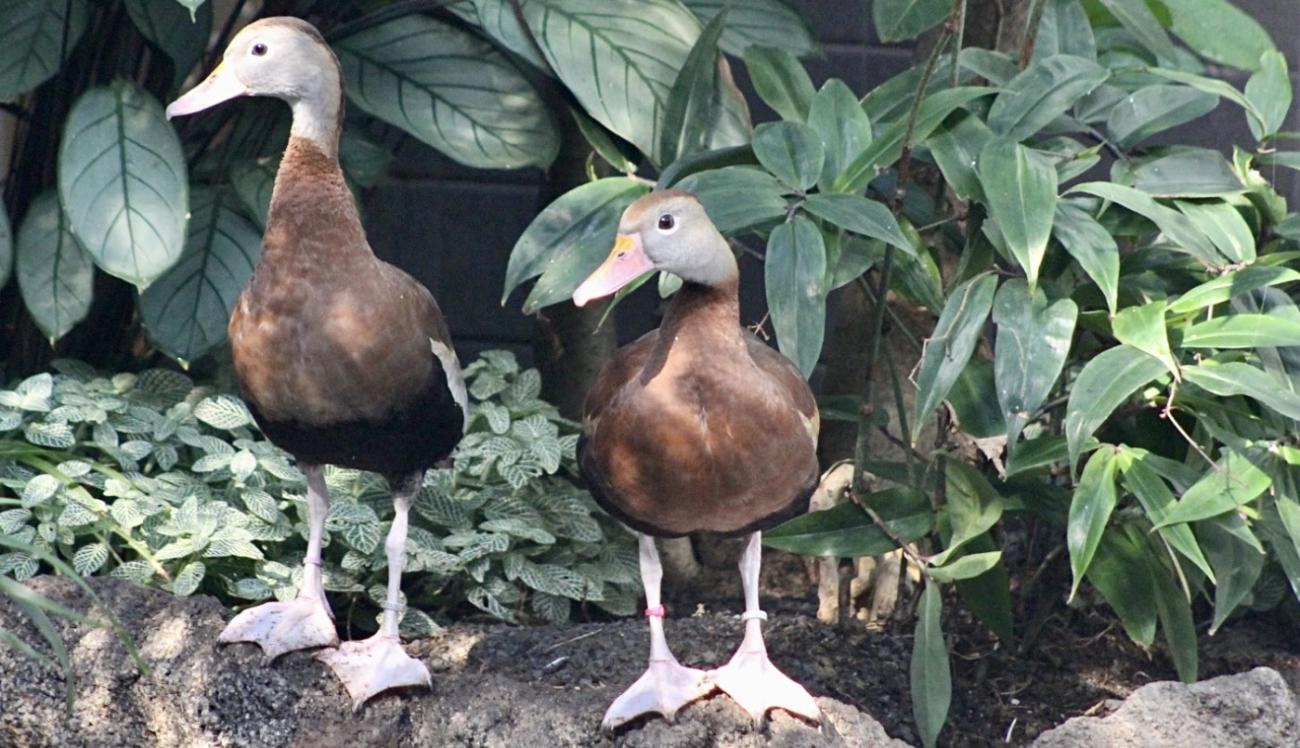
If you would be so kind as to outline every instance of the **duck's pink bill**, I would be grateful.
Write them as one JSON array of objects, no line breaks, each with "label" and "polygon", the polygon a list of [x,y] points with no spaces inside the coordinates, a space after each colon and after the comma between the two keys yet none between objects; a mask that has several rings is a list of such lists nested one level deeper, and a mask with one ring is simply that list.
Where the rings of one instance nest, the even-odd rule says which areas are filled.
[{"label": "duck's pink bill", "polygon": [[170,119],[177,116],[187,115],[202,111],[221,103],[248,94],[247,89],[223,63],[218,65],[206,79],[183,96],[170,104],[166,109],[166,117]]},{"label": "duck's pink bill", "polygon": [[608,257],[574,292],[573,299],[575,305],[581,307],[593,300],[612,295],[642,275],[653,270],[653,264],[644,251],[639,235],[619,234]]}]

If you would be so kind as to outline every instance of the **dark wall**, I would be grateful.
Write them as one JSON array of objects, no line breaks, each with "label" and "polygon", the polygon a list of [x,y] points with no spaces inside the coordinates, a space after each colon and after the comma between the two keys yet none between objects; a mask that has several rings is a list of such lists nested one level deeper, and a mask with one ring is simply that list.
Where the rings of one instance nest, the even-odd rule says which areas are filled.
[{"label": "dark wall", "polygon": [[[519,312],[526,289],[500,304],[505,268],[513,244],[542,206],[545,193],[544,175],[536,170],[505,172],[476,170],[459,166],[429,148],[407,138],[400,147],[389,178],[371,191],[366,200],[366,221],[372,245],[381,256],[411,272],[432,290],[449,319],[462,359],[486,348],[510,348],[530,362],[533,320]],[[915,51],[910,47],[880,45],[871,27],[868,0],[793,0],[820,40],[823,56],[805,62],[816,85],[830,77],[842,77],[855,91],[864,92],[910,66]],[[1268,29],[1292,65],[1293,86],[1300,91],[1300,11],[1295,0],[1237,0]],[[1224,102],[1191,136],[1210,146],[1249,141],[1249,133],[1239,108]],[[619,335],[627,340],[657,324],[658,298],[650,283],[619,307]],[[751,259],[742,261],[742,315],[746,323],[758,322],[764,311],[761,267]],[[757,122],[776,118],[749,90],[742,64],[732,64],[739,82],[746,89]],[[1300,180],[1290,171],[1277,176],[1290,194],[1300,196]],[[1288,129],[1300,129],[1295,108]],[[1245,79],[1228,77],[1240,87]]]}]

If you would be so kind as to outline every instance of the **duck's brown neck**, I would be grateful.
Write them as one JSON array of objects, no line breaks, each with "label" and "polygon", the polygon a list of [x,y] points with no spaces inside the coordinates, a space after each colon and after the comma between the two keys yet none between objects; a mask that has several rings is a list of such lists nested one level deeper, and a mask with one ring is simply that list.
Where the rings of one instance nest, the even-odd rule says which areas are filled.
[{"label": "duck's brown neck", "polygon": [[371,255],[352,194],[346,184],[337,158],[324,150],[314,140],[292,135],[277,172],[269,209],[263,245],[263,263],[272,262],[283,257],[311,253],[315,263],[327,263],[351,255]]},{"label": "duck's brown neck", "polygon": [[700,336],[708,340],[711,345],[743,344],[740,323],[738,291],[738,279],[732,278],[715,285],[705,285],[688,282],[684,283],[669,305],[660,327],[659,336],[660,346],[671,346],[675,340]]}]

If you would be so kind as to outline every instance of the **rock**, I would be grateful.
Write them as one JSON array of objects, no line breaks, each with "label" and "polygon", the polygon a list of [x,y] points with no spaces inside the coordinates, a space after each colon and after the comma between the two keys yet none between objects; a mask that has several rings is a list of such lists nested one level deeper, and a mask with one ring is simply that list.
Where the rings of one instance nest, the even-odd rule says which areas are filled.
[{"label": "rock", "polygon": [[1219,748],[1227,746],[1249,746],[1253,748],[1294,748],[1300,744],[1300,699],[1290,692],[1282,676],[1271,668],[1259,667],[1245,673],[1219,677],[1189,685],[1176,682],[1155,682],[1138,689],[1113,713],[1103,718],[1079,717],[1044,733],[1032,744],[1033,748]]},{"label": "rock", "polygon": [[[878,722],[850,705],[828,698],[817,699],[826,717],[820,730],[780,713],[758,730],[731,700],[716,696],[682,710],[674,724],[656,718],[639,721],[612,736],[602,734],[598,724],[606,707],[644,668],[646,634],[643,621],[528,627],[456,624],[409,647],[434,673],[434,690],[381,695],[353,716],[345,691],[324,666],[305,653],[290,653],[265,668],[252,644],[218,648],[214,641],[231,613],[210,596],[181,598],[112,578],[94,578],[90,584],[129,631],[152,672],[142,676],[117,638],[109,631],[57,621],[69,650],[77,695],[70,718],[65,717],[61,674],[0,645],[0,746],[306,746],[322,748],[404,745],[508,747],[513,746],[835,746],[907,748],[889,737]],[[683,661],[700,667],[715,664],[701,659],[699,652],[728,653],[739,641],[740,627],[732,617],[714,615],[673,621],[670,635]],[[81,612],[90,608],[90,598],[68,579],[41,577],[28,583],[41,594]],[[33,644],[42,640],[8,600],[0,599],[0,627]],[[778,662],[815,693],[832,686],[791,652]],[[773,642],[781,647],[782,631],[809,624],[772,622]]]}]

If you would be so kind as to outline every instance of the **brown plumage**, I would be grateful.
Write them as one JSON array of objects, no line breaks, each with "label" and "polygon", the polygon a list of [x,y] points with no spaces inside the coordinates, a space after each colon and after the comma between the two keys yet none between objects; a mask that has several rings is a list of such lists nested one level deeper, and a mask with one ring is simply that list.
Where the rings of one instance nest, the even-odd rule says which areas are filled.
[{"label": "brown plumage", "polygon": [[395,485],[449,453],[461,433],[462,416],[430,341],[437,341],[450,348],[450,336],[438,306],[427,289],[399,269],[378,259],[371,251],[338,164],[310,141],[293,137],[285,153],[275,183],[259,266],[236,306],[229,329],[236,374],[258,422],[270,438],[305,463],[341,465],[383,473]]},{"label": "brown plumage", "polygon": [[580,465],[599,504],[633,528],[663,538],[703,531],[738,534],[764,529],[805,510],[819,475],[815,451],[818,415],[813,397],[796,366],[740,327],[736,282],[715,287],[686,283],[671,303],[660,328],[619,350],[601,373],[587,398]]}]

